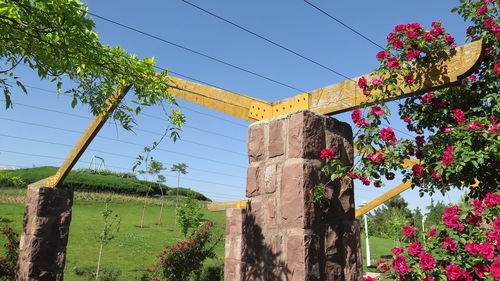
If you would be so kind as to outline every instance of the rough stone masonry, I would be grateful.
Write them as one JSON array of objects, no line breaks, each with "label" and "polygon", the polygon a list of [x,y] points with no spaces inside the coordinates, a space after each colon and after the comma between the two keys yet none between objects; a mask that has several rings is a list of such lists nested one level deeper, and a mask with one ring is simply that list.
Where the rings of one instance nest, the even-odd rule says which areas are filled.
[{"label": "rough stone masonry", "polygon": [[322,208],[312,202],[312,188],[319,183],[325,183],[329,180],[321,174],[320,169],[324,162],[319,157],[320,150],[331,147],[345,164],[353,165],[352,128],[347,124],[326,116],[307,111],[299,111],[288,115],[252,124],[249,128],[248,139],[248,154],[250,165],[248,169],[246,193],[250,200],[246,209],[228,209],[227,214],[227,227],[225,251],[225,281],[269,281],[273,280],[302,281],[327,281],[362,280],[362,263],[359,234],[359,225],[354,215],[355,210],[353,186],[350,181],[334,182],[327,185],[328,204]]},{"label": "rough stone masonry", "polygon": [[20,254],[18,260],[18,265],[16,281],[62,281],[66,255],[66,246],[68,241],[69,227],[72,213],[71,208],[73,201],[73,191],[64,189],[44,187],[43,180],[29,186],[27,191],[26,204],[23,227],[20,243]]}]

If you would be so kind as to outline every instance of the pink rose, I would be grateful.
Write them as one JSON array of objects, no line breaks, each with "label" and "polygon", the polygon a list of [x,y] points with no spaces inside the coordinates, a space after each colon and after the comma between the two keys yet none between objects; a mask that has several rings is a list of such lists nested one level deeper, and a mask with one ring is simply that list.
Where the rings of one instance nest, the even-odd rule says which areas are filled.
[{"label": "pink rose", "polygon": [[429,33],[425,33],[423,36],[424,40],[428,42],[432,41],[433,39],[433,38],[432,34]]},{"label": "pink rose", "polygon": [[447,36],[444,37],[445,42],[449,45],[453,44],[455,40],[452,36],[447,35]]},{"label": "pink rose", "polygon": [[422,252],[422,245],[417,241],[413,242],[412,242],[408,248],[408,254],[414,256],[419,256]]},{"label": "pink rose", "polygon": [[495,249],[493,245],[486,241],[486,242],[483,243],[479,245],[479,249],[482,256],[486,259],[490,259],[494,258],[494,255]]},{"label": "pink rose", "polygon": [[469,242],[465,245],[465,249],[473,256],[477,256],[479,253],[480,249],[479,245],[473,242]]},{"label": "pink rose", "polygon": [[500,279],[500,255],[498,255],[496,260],[491,263],[490,267],[490,271],[491,277],[492,277],[498,280]]},{"label": "pink rose", "polygon": [[401,39],[397,38],[395,39],[391,42],[392,46],[398,49],[403,49],[404,47],[404,43]]},{"label": "pink rose", "polygon": [[431,229],[430,231],[429,229],[428,236],[431,237],[436,237],[437,229]]},{"label": "pink rose", "polygon": [[445,237],[443,242],[441,246],[444,249],[448,251],[457,251],[456,245],[457,247],[457,242],[456,242],[449,237]]},{"label": "pink rose", "polygon": [[409,74],[411,75],[408,75],[404,76],[404,80],[408,85],[412,85],[414,82],[415,81],[413,75]]},{"label": "pink rose", "polygon": [[368,86],[367,81],[368,80],[364,77],[361,77],[358,81],[358,86],[362,89],[366,88]]},{"label": "pink rose", "polygon": [[407,259],[403,256],[398,256],[392,261],[392,265],[395,270],[400,274],[402,275],[406,275],[408,274],[410,270],[410,266],[405,262],[406,260]]},{"label": "pink rose", "polygon": [[442,162],[443,166],[447,166],[447,167],[451,166],[453,159],[453,154],[454,146],[448,146],[446,149],[446,150],[442,157]]},{"label": "pink rose", "polygon": [[489,270],[487,266],[483,264],[474,267],[474,271],[479,278],[484,278],[487,276],[483,273],[489,272]]},{"label": "pink rose", "polygon": [[420,56],[420,51],[418,50],[409,50],[407,53],[407,57],[406,55],[407,60],[411,60],[415,58],[419,58]]},{"label": "pink rose", "polygon": [[360,109],[356,109],[352,112],[351,117],[352,119],[355,123],[357,127],[365,126],[370,125],[370,124],[366,122],[364,118],[362,116],[362,112]]},{"label": "pink rose", "polygon": [[500,195],[495,193],[487,193],[487,194],[483,202],[484,202],[485,205],[489,207],[494,207],[500,204]]},{"label": "pink rose", "polygon": [[454,116],[456,120],[459,125],[462,124],[466,122],[464,118],[464,112],[462,110],[458,109],[453,109],[455,110],[452,110]]},{"label": "pink rose", "polygon": [[483,203],[482,201],[477,199],[473,199],[472,206],[476,215],[480,215],[481,213],[484,209]]},{"label": "pink rose", "polygon": [[395,57],[390,57],[387,65],[390,68],[399,69],[400,67],[399,63]]},{"label": "pink rose", "polygon": [[391,249],[391,252],[395,255],[397,255],[395,256],[399,255],[404,252],[404,249],[400,247],[401,248],[395,248]]},{"label": "pink rose", "polygon": [[449,265],[445,267],[445,273],[448,278],[449,281],[472,281],[472,277],[467,271],[463,270],[457,265]]},{"label": "pink rose", "polygon": [[424,174],[424,167],[420,165],[414,164],[416,165],[413,165],[412,169],[413,173],[416,177],[422,177]]}]

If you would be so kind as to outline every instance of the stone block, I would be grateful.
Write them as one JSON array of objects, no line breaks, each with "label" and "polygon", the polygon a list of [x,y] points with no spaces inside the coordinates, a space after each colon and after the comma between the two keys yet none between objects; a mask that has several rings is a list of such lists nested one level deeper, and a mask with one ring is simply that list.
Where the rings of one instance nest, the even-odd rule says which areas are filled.
[{"label": "stone block", "polygon": [[285,152],[285,142],[287,137],[284,131],[287,119],[279,119],[269,124],[269,138],[268,143],[269,141],[268,147],[269,159],[274,157],[283,155]]},{"label": "stone block", "polygon": [[320,151],[325,147],[324,124],[324,116],[318,115],[309,111],[300,111],[290,116],[288,128],[288,158],[297,158],[318,159]]},{"label": "stone block", "polygon": [[21,236],[20,251],[18,262],[17,280],[54,280],[56,281],[63,280],[63,273],[64,269],[69,228],[71,217],[71,207],[73,200],[73,191],[67,190],[57,188],[38,187],[27,189],[27,203],[23,226],[23,232]]},{"label": "stone block", "polygon": [[315,209],[314,203],[312,201],[312,187],[318,183],[318,172],[313,166],[313,165],[305,161],[292,161],[284,163],[282,171],[280,195],[280,212],[283,226],[289,228],[308,228],[314,223]]},{"label": "stone block", "polygon": [[262,177],[263,179],[262,185],[263,185],[265,192],[266,193],[270,194],[275,192],[277,187],[277,173],[278,175],[277,169],[277,165],[275,164],[270,164],[264,168],[264,172]]},{"label": "stone block", "polygon": [[252,163],[258,161],[264,160],[266,150],[265,145],[265,126],[264,122],[259,124],[254,124],[249,126],[248,133],[248,152],[249,162]]},{"label": "stone block", "polygon": [[258,166],[251,166],[247,168],[246,189],[246,196],[249,198],[256,196],[260,194],[261,194],[260,188],[262,184],[261,175],[261,168]]}]

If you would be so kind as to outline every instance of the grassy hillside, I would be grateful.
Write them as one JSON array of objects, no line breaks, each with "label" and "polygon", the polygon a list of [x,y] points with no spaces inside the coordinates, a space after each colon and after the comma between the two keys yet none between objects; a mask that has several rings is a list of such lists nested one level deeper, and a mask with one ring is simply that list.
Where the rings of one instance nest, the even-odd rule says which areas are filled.
[{"label": "grassy hillside", "polygon": [[[133,174],[127,173],[118,173],[107,171],[100,171],[99,174],[86,169],[82,170],[71,171],[61,187],[78,191],[99,192],[106,192],[137,195],[145,195],[150,187],[151,188],[150,195],[161,194],[160,186],[165,194],[177,194],[177,188],[172,188],[165,185],[139,180]],[[0,186],[10,185],[5,177],[17,177],[26,183],[32,183],[55,174],[58,168],[48,166],[34,168],[11,170],[6,170],[0,171]],[[199,193],[194,192],[195,198],[199,200],[209,201],[211,200]],[[184,196],[189,192],[187,188],[179,188],[179,195]]]},{"label": "grassy hillside", "polygon": [[[143,205],[136,202],[111,202],[110,207],[121,219],[120,230],[115,239],[105,246],[103,257],[103,268],[107,270],[114,269],[123,272],[118,280],[123,281],[139,280],[140,276],[157,261],[156,257],[163,249],[163,245],[172,245],[183,239],[178,226],[174,225],[175,208],[166,208],[163,213],[162,220],[163,224],[158,226],[159,206],[150,206],[146,209],[145,228],[139,228]],[[76,200],[73,209],[73,215],[71,224],[64,280],[73,281],[89,280],[88,276],[78,275],[84,272],[95,270],[97,262],[99,246],[96,240],[96,236],[102,230],[103,224],[101,213],[105,203],[96,201],[80,201]],[[21,231],[24,204],[0,203],[0,224],[6,222],[13,227],[16,232]],[[225,212],[210,212],[205,209],[204,213],[207,220],[214,221],[223,235],[225,226]],[[223,239],[216,248],[217,258],[209,261],[208,264],[222,264],[224,256],[224,244]],[[0,244],[6,243],[0,238]],[[4,254],[0,247],[0,256]]]}]

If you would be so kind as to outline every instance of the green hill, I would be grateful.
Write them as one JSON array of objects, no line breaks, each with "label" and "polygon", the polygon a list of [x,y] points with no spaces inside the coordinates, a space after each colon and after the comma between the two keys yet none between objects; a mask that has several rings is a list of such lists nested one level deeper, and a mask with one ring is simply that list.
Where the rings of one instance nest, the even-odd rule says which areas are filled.
[{"label": "green hill", "polygon": [[[169,187],[165,185],[137,179],[135,175],[131,173],[120,173],[109,171],[94,171],[86,169],[71,171],[61,187],[75,190],[76,191],[99,192],[106,192],[144,196],[151,187],[150,195],[160,195],[162,189],[164,194],[177,194],[177,188]],[[0,171],[0,186],[12,186],[11,177],[17,177],[27,184],[35,182],[55,174],[58,168],[56,167],[46,166],[42,167],[12,170],[4,170]],[[189,192],[193,192],[195,198],[204,201],[212,201],[202,194],[190,190],[186,188],[179,188],[179,195],[186,196]]]}]

